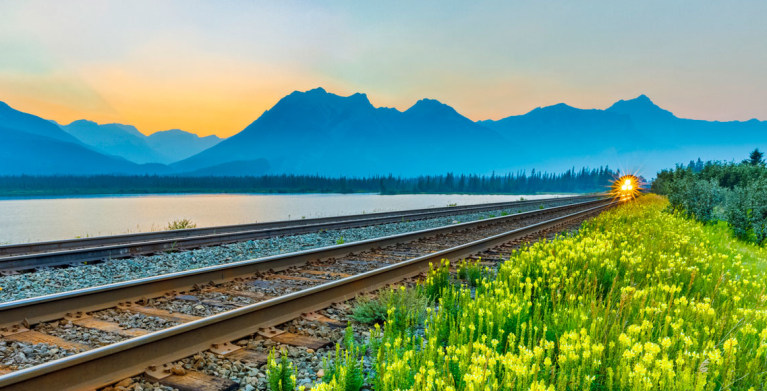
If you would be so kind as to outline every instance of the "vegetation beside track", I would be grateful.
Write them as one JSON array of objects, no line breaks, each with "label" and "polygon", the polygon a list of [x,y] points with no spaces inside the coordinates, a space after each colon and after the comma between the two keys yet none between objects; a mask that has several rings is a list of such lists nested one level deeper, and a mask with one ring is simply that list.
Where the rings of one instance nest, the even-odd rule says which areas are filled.
[{"label": "vegetation beside track", "polygon": [[692,161],[686,167],[678,166],[673,170],[664,170],[659,173],[652,186],[653,192],[669,196],[670,209],[680,212],[704,222],[729,226],[737,237],[743,240],[763,244],[767,244],[767,168],[761,152],[757,149],[752,152],[748,159],[738,163],[731,163],[712,161],[704,163],[699,159],[696,163]]},{"label": "vegetation beside track", "polygon": [[[767,249],[735,240],[726,227],[706,225],[666,211],[668,201],[652,194],[608,212],[585,224],[577,234],[538,243],[515,253],[493,276],[483,272],[475,288],[450,276],[448,262],[431,271],[422,289],[433,302],[424,305],[425,321],[407,314],[421,312],[396,306],[403,301],[392,299],[384,327],[372,330],[367,353],[376,370],[365,381],[374,390],[648,390],[735,390],[764,389],[767,381],[767,300],[765,268]],[[351,390],[343,376],[314,387],[316,391]]]}]

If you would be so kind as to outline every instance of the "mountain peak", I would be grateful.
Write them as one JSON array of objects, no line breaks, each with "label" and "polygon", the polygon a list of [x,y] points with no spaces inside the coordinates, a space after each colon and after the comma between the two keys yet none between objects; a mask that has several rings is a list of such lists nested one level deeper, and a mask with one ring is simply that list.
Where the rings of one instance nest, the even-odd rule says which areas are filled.
[{"label": "mountain peak", "polygon": [[407,113],[441,113],[439,112],[457,113],[452,107],[439,101],[434,99],[425,98],[417,101],[415,104],[405,111]]},{"label": "mountain peak", "polygon": [[372,105],[369,100],[366,94],[364,93],[358,93],[360,92],[354,94],[348,97],[351,99],[367,105]]},{"label": "mountain peak", "polygon": [[63,129],[79,138],[83,136],[82,132],[94,132],[110,134],[113,136],[120,135],[123,133],[142,139],[146,137],[146,136],[139,132],[135,126],[116,123],[112,123],[100,124],[90,120],[80,119],[63,126]]},{"label": "mountain peak", "polygon": [[633,101],[642,102],[653,104],[654,104],[650,98],[646,95],[644,94],[640,94],[638,97],[633,99]]},{"label": "mountain peak", "polygon": [[579,111],[582,109],[578,109],[565,103],[559,103],[554,105],[536,108],[530,111],[528,114],[533,114],[554,113],[565,113],[575,111]]},{"label": "mountain peak", "polygon": [[325,89],[321,87],[316,88],[304,91],[300,91],[296,90],[291,93],[283,98],[283,100],[288,98],[293,99],[304,97],[312,97],[318,99],[322,97],[328,96],[333,94],[328,93]]},{"label": "mountain peak", "polygon": [[403,113],[407,116],[415,120],[439,123],[448,123],[448,122],[468,124],[474,122],[459,113],[452,107],[437,100],[425,98],[418,101]]},{"label": "mountain peak", "polygon": [[649,97],[644,94],[642,94],[635,98],[627,100],[620,100],[616,102],[605,111],[608,111],[640,117],[644,117],[641,119],[664,119],[675,118],[675,116],[670,112],[656,105]]},{"label": "mountain peak", "polygon": [[65,126],[98,126],[98,123],[89,120],[83,119],[79,119],[81,120],[76,120]]},{"label": "mountain peak", "polygon": [[333,93],[329,92],[322,87],[316,87],[316,88],[304,91],[294,91],[286,97],[291,97],[296,98],[300,97],[320,100],[321,99],[336,99],[338,98],[345,99],[359,100],[370,103],[369,102],[366,94],[358,92],[348,96],[343,96]]},{"label": "mountain peak", "polygon": [[642,106],[651,107],[658,107],[646,94],[641,94],[635,98],[631,99],[624,100],[622,99],[614,103],[611,107],[620,106],[630,105],[638,107]]},{"label": "mountain peak", "polygon": [[350,110],[359,110],[374,109],[373,105],[369,101],[366,94],[356,93],[349,96],[342,96],[332,93],[327,92],[324,88],[320,87],[306,91],[295,91],[283,98],[273,107],[268,111],[273,113],[277,112],[281,112],[293,115],[298,112],[306,112],[306,110],[330,110],[330,112],[344,112]]}]

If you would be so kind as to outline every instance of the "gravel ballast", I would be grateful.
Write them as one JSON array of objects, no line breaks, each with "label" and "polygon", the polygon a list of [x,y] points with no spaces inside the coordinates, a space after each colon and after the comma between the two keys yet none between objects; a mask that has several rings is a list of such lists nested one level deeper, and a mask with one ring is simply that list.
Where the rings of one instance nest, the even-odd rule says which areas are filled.
[{"label": "gravel ballast", "polygon": [[[256,240],[186,251],[107,261],[100,263],[63,268],[42,269],[32,272],[14,275],[0,276],[0,302],[4,302],[52,294],[78,289],[108,284],[244,260],[335,245],[341,242],[346,243],[471,221],[497,216],[539,209],[539,204],[529,205],[494,211],[456,215],[425,220],[410,221],[340,230],[325,231],[307,234]],[[566,198],[560,201],[546,203],[547,207],[571,204]]]}]

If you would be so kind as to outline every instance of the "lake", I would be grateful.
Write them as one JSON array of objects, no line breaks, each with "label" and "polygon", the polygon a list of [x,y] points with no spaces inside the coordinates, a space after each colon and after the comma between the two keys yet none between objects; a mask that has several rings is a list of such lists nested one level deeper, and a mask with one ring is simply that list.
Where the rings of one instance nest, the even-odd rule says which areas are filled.
[{"label": "lake", "polygon": [[263,194],[165,194],[159,195],[99,196],[65,198],[26,198],[0,199],[0,243],[4,244],[69,239],[77,237],[96,236],[163,230],[172,220],[188,218],[200,227],[378,212],[433,207],[441,207],[454,204],[462,205],[519,200],[521,196],[526,199],[549,198],[553,195],[388,195],[370,194],[283,194],[279,195]]}]

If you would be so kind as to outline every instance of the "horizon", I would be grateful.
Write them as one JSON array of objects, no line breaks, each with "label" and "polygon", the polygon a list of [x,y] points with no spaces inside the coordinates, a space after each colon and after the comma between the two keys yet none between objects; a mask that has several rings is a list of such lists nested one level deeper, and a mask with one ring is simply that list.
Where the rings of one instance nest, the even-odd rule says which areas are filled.
[{"label": "horizon", "polygon": [[460,3],[396,3],[387,5],[346,3],[325,5],[297,2],[211,4],[172,2],[146,4],[86,1],[51,3],[29,2],[0,4],[5,21],[0,28],[0,47],[5,55],[0,61],[0,99],[16,109],[64,124],[79,120],[133,125],[145,135],[168,129],[181,129],[202,136],[228,137],[237,133],[290,92],[318,85],[345,97],[359,91],[368,94],[374,106],[405,109],[421,98],[438,99],[473,121],[502,118],[561,103],[578,108],[605,108],[617,101],[644,94],[679,117],[715,121],[767,119],[767,108],[759,104],[767,98],[767,58],[760,37],[767,36],[767,27],[760,18],[767,10],[766,3],[752,1],[732,7],[726,4],[708,4],[694,8],[656,1],[635,5],[600,2],[584,6],[560,2],[552,4]]}]

